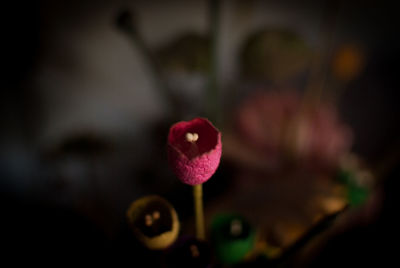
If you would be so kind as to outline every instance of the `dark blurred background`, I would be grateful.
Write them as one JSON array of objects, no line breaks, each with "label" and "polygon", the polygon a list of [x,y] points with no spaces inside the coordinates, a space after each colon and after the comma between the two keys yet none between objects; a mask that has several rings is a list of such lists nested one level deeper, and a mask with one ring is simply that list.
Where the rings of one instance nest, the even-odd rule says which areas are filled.
[{"label": "dark blurred background", "polygon": [[[310,91],[335,106],[341,123],[352,130],[352,142],[349,148],[375,176],[385,212],[378,224],[376,219],[356,235],[344,235],[345,239],[359,240],[372,232],[370,245],[355,244],[363,254],[387,241],[381,238],[389,236],[397,230],[389,228],[395,208],[388,209],[398,198],[384,188],[399,179],[396,171],[400,146],[400,115],[398,107],[397,67],[398,63],[397,12],[387,1],[220,1],[217,28],[217,45],[213,49],[209,1],[6,1],[2,5],[2,50],[0,165],[3,236],[10,251],[19,254],[31,251],[39,259],[57,256],[68,259],[81,256],[98,261],[106,256],[130,260],[129,247],[133,247],[126,240],[125,212],[131,201],[143,195],[156,193],[164,196],[172,202],[185,225],[182,232],[191,233],[191,190],[179,183],[168,168],[165,153],[168,130],[171,123],[197,116],[211,116],[227,138],[221,165],[214,179],[205,185],[206,203],[211,215],[225,204],[236,205],[231,199],[240,184],[249,177],[280,177],[281,171],[253,169],[251,157],[239,155],[236,149],[239,132],[236,121],[247,98],[260,89],[264,92],[286,92],[285,88],[294,88],[297,94],[306,94],[310,79],[321,84],[322,91]],[[356,54],[355,74],[335,75],[335,60],[342,48],[350,48],[350,58]],[[244,212],[252,204],[251,193],[240,200]],[[214,90],[209,90],[209,71],[218,74]],[[334,245],[318,256],[327,259],[332,258],[329,252],[335,251]],[[258,213],[268,214],[270,207],[261,205]],[[216,50],[216,64],[209,58],[210,50]],[[358,259],[366,256],[355,254],[342,258]],[[308,220],[300,220],[301,230],[306,228]],[[124,27],[133,27],[133,36],[126,32]],[[272,187],[266,182],[266,188],[279,187],[273,179]],[[254,222],[258,215],[246,215]],[[276,118],[273,112],[265,120]],[[261,187],[261,196],[269,192]],[[163,79],[154,78],[161,73]]]}]

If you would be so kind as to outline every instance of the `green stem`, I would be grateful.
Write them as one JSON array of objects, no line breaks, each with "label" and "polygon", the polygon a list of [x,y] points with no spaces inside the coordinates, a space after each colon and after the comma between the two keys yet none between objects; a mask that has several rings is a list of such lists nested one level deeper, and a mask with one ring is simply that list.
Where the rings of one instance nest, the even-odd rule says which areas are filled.
[{"label": "green stem", "polygon": [[205,227],[204,220],[203,199],[203,195],[202,184],[198,184],[200,185],[194,185],[193,188],[194,206],[195,214],[196,238],[200,240],[205,240]]},{"label": "green stem", "polygon": [[217,125],[218,125],[218,88],[218,79],[217,81],[218,73],[218,56],[217,58],[218,43],[219,15],[220,11],[220,0],[209,0],[210,22],[210,32],[211,36],[210,51],[210,65],[209,78],[206,95],[206,111],[207,117]]}]

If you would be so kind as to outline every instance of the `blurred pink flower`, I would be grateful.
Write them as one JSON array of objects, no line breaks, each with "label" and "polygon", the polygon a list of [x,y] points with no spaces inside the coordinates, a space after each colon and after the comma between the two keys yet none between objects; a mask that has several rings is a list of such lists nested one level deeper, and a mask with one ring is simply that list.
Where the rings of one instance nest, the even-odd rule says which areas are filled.
[{"label": "blurred pink flower", "polygon": [[291,157],[299,161],[305,161],[304,164],[319,165],[335,165],[341,155],[350,149],[352,137],[350,129],[339,120],[336,109],[332,106],[326,103],[311,107],[302,110],[302,100],[299,95],[292,91],[259,91],[245,100],[239,108],[236,120],[236,124],[239,133],[243,141],[255,150],[267,156],[272,161],[281,162],[287,158]]},{"label": "blurred pink flower", "polygon": [[168,139],[168,155],[169,163],[174,172],[182,182],[191,185],[195,185],[203,183],[209,179],[215,172],[219,164],[222,151],[221,134],[207,119],[201,118],[196,118],[187,122],[184,121],[176,123],[170,128]]}]

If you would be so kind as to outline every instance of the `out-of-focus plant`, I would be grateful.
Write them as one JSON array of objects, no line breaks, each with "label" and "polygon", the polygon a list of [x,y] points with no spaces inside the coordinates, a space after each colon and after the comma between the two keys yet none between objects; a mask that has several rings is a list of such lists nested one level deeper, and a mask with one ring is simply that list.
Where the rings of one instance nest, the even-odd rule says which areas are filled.
[{"label": "out-of-focus plant", "polygon": [[306,71],[310,58],[310,49],[304,40],[294,32],[286,29],[264,29],[251,35],[245,43],[242,49],[240,57],[242,75],[250,79],[265,80],[276,82],[291,79]]},{"label": "out-of-focus plant", "polygon": [[193,32],[189,32],[179,36],[179,37],[166,45],[158,49],[157,53],[157,60],[162,68],[167,72],[203,73],[207,74],[210,68],[209,54],[210,52],[210,39],[206,36],[201,35]]},{"label": "out-of-focus plant", "polygon": [[303,109],[301,97],[293,91],[259,91],[246,99],[241,105],[238,110],[236,121],[236,126],[240,137],[244,143],[259,153],[266,155],[272,161],[282,164],[287,161],[295,160],[306,166],[337,166],[339,160],[341,156],[350,150],[352,138],[351,132],[348,126],[341,122],[335,108],[327,103],[322,103],[317,106],[312,106],[305,110]]}]

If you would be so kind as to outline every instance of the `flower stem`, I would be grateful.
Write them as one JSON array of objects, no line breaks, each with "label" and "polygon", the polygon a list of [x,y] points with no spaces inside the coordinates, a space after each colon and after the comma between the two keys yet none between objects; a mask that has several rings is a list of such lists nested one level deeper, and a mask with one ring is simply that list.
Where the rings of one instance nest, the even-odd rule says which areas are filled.
[{"label": "flower stem", "polygon": [[213,122],[217,123],[218,119],[218,82],[218,70],[217,72],[218,64],[218,57],[217,53],[218,47],[219,18],[220,6],[220,0],[209,0],[210,32],[211,36],[210,51],[210,64],[209,79],[206,94],[206,109],[207,117]]},{"label": "flower stem", "polygon": [[321,23],[319,36],[318,45],[312,59],[309,76],[303,97],[302,110],[306,110],[312,105],[318,105],[325,89],[328,77],[328,71],[329,73],[327,62],[331,54],[332,46],[336,32],[341,5],[340,0],[339,2],[329,3],[325,6]]},{"label": "flower stem", "polygon": [[205,233],[204,220],[203,201],[203,197],[202,184],[198,184],[193,186],[194,207],[195,211],[196,232],[196,235],[197,239],[201,240],[205,240]]}]

